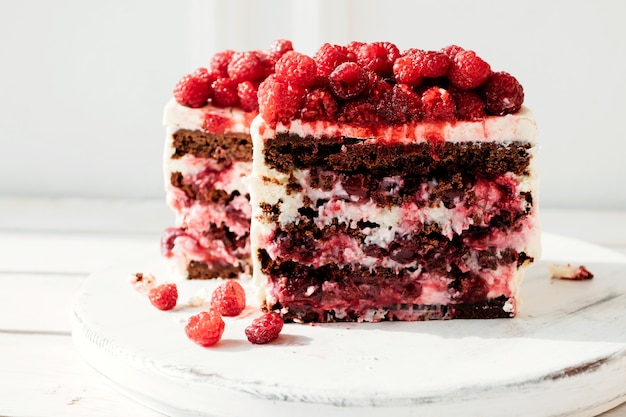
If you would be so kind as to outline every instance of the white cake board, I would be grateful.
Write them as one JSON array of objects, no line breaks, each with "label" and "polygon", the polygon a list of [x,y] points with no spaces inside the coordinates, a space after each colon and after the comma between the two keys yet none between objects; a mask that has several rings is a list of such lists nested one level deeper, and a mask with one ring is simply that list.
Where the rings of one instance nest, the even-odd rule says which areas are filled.
[{"label": "white cake board", "polygon": [[[129,396],[165,414],[179,416],[333,417],[474,416],[594,416],[626,401],[626,257],[590,244],[547,234],[543,238],[545,260],[529,269],[521,291],[523,300],[517,319],[436,321],[407,323],[286,325],[276,342],[258,347],[247,342],[243,330],[258,311],[251,305],[239,318],[227,318],[224,337],[214,348],[201,348],[186,338],[183,328],[188,317],[200,310],[184,304],[201,287],[212,288],[217,282],[193,281],[179,283],[179,305],[171,312],[159,312],[127,283],[130,272],[153,272],[162,280],[167,278],[163,261],[157,259],[90,275],[73,308],[73,336],[78,349],[92,367],[104,375]],[[575,282],[549,279],[545,263],[566,261],[585,265],[596,275],[593,280]]]}]

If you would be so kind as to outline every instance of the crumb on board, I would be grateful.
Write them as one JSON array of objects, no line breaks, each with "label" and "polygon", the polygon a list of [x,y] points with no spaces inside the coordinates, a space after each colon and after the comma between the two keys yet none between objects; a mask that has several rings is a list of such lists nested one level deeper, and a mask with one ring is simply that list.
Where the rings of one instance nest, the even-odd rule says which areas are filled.
[{"label": "crumb on board", "polygon": [[552,264],[548,264],[548,269],[551,279],[580,280],[588,280],[593,278],[593,274],[583,265],[561,264]]}]

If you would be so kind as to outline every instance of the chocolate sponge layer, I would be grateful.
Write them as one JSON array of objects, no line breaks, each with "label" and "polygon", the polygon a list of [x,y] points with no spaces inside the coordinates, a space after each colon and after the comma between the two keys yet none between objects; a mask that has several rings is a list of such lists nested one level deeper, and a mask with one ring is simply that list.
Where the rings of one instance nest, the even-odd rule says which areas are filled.
[{"label": "chocolate sponge layer", "polygon": [[206,132],[199,130],[192,130],[180,129],[173,134],[173,145],[175,152],[172,156],[173,160],[179,158],[186,154],[190,154],[199,157],[213,158],[221,162],[225,160],[231,160],[248,162],[252,160],[252,142],[249,134],[241,133],[223,133],[219,134]]}]

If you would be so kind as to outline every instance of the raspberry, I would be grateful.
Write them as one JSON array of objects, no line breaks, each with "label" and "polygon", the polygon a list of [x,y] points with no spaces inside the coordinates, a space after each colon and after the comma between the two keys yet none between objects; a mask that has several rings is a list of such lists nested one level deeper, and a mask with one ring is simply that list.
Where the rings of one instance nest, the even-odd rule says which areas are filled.
[{"label": "raspberry", "polygon": [[329,86],[332,93],[338,98],[346,100],[355,98],[361,94],[365,89],[368,86],[369,80],[368,76],[364,69],[360,67],[357,63],[351,62],[345,62],[338,66],[329,76]]},{"label": "raspberry", "polygon": [[396,84],[393,88],[391,99],[390,113],[387,118],[391,123],[405,123],[409,121],[419,121],[421,117],[421,107],[422,109],[421,97],[414,92],[411,87],[405,84]]},{"label": "raspberry", "polygon": [[338,117],[338,121],[343,123],[352,124],[359,126],[366,126],[379,123],[380,119],[379,115],[377,113],[376,105],[364,99],[357,99],[359,100],[349,101],[344,103],[341,109]]},{"label": "raspberry", "polygon": [[259,110],[265,120],[274,128],[278,122],[287,124],[291,121],[298,112],[305,95],[307,91],[297,86],[291,86],[277,79],[275,74],[268,77],[265,81],[260,84],[258,92],[259,102]]},{"label": "raspberry", "polygon": [[278,315],[274,313],[267,313],[254,319],[250,325],[245,330],[246,337],[252,344],[263,344],[268,343],[274,340],[279,336],[284,324],[283,319]]},{"label": "raspberry", "polygon": [[384,46],[379,43],[369,43],[361,46],[356,53],[357,63],[365,69],[376,73],[381,76],[385,76],[391,72],[392,63],[388,59],[388,53]]},{"label": "raspberry", "polygon": [[211,306],[223,316],[237,316],[243,311],[246,305],[246,296],[243,288],[237,281],[228,281],[218,286],[213,292],[211,299]]},{"label": "raspberry", "polygon": [[488,113],[494,115],[500,115],[514,113],[520,110],[524,100],[524,93],[523,88],[519,82],[511,75],[505,72],[497,72],[492,74],[483,87],[483,92]]},{"label": "raspberry", "polygon": [[452,95],[456,104],[456,118],[460,120],[479,120],[484,118],[486,114],[485,111],[485,104],[481,97],[476,92],[469,90],[457,90],[452,92]]},{"label": "raspberry", "polygon": [[224,133],[230,122],[230,118],[216,114],[211,113],[207,113],[204,118],[203,125],[203,129],[208,132],[217,134]]},{"label": "raspberry", "polygon": [[219,78],[212,83],[213,92],[213,97],[212,102],[215,106],[220,107],[232,107],[237,105],[239,101],[237,91],[237,83],[229,78]]},{"label": "raspberry", "polygon": [[324,43],[313,57],[317,66],[317,75],[323,77],[327,77],[334,71],[336,67],[343,63],[354,60],[354,54],[350,53],[347,48],[341,46]]},{"label": "raspberry", "polygon": [[214,73],[220,77],[228,77],[228,71],[227,71],[229,63],[236,51],[230,50],[225,50],[215,54],[212,58],[210,62],[210,68],[212,73]]},{"label": "raspberry", "polygon": [[351,60],[357,61],[356,60],[356,56],[360,47],[366,44],[363,42],[356,41],[352,41],[345,46],[345,47],[352,58]]},{"label": "raspberry", "polygon": [[247,52],[235,53],[232,58],[227,67],[228,77],[237,83],[244,81],[259,81],[263,79],[265,75],[265,69],[263,61],[256,52],[248,51]]},{"label": "raspberry", "polygon": [[275,72],[279,80],[305,88],[311,87],[316,82],[316,64],[312,57],[293,51],[288,51],[276,63],[275,68]]},{"label": "raspberry", "polygon": [[440,49],[440,52],[443,53],[448,56],[448,58],[452,60],[456,55],[459,52],[465,50],[461,47],[456,45],[449,45],[445,47]]},{"label": "raspberry", "polygon": [[209,98],[211,91],[211,85],[207,76],[202,72],[195,71],[197,73],[184,75],[178,82],[175,87],[173,94],[177,102],[182,105],[187,107],[196,108],[204,106]]},{"label": "raspberry", "polygon": [[249,112],[258,110],[258,87],[250,81],[244,81],[237,86],[237,91],[240,107],[245,111]]},{"label": "raspberry", "polygon": [[448,74],[449,79],[452,84],[461,89],[468,89],[477,88],[487,80],[491,73],[490,65],[475,54],[476,52],[464,50],[457,53],[454,58]]},{"label": "raspberry", "polygon": [[224,332],[225,324],[222,318],[218,312],[212,309],[210,311],[201,312],[190,317],[185,327],[185,331],[189,339],[201,346],[206,347],[212,346],[219,342]]},{"label": "raspberry", "polygon": [[446,75],[451,63],[451,59],[443,53],[434,51],[424,51],[419,57],[418,64],[420,68],[421,75],[425,77],[432,78],[441,77]]},{"label": "raspberry", "polygon": [[316,120],[320,119],[333,121],[336,120],[338,109],[337,103],[331,93],[324,89],[319,88],[311,91],[305,96],[303,106],[301,112],[301,118],[304,120]]},{"label": "raspberry", "polygon": [[393,73],[394,77],[397,82],[414,86],[419,85],[423,79],[418,62],[417,54],[411,53],[400,57],[394,62],[393,69]]},{"label": "raspberry", "polygon": [[177,288],[176,284],[172,283],[165,283],[167,284],[162,284],[149,290],[148,297],[150,301],[154,306],[160,310],[169,310],[173,309],[176,305],[177,300],[178,296]]},{"label": "raspberry", "polygon": [[288,40],[281,39],[273,42],[268,50],[268,58],[275,63],[287,52],[293,50],[292,42]]},{"label": "raspberry", "polygon": [[392,66],[396,59],[400,57],[400,52],[397,46],[394,44],[390,42],[376,42],[376,44],[378,44],[382,46],[387,52],[387,60],[389,63],[389,70],[391,70],[391,66]]},{"label": "raspberry", "polygon": [[424,116],[424,121],[452,121],[455,117],[455,104],[452,97],[448,91],[439,87],[432,87],[424,92],[421,98]]}]

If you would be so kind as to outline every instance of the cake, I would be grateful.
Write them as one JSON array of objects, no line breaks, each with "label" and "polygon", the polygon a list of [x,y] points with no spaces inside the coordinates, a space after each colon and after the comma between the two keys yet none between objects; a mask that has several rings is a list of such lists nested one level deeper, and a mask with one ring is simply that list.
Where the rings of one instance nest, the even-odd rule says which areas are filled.
[{"label": "cake", "polygon": [[275,70],[258,88],[260,115],[252,122],[253,162],[249,183],[252,209],[251,240],[253,275],[265,310],[279,313],[286,321],[307,322],[364,321],[368,322],[471,318],[509,318],[518,311],[519,290],[525,269],[540,255],[540,232],[537,220],[536,127],[532,113],[523,103],[524,94],[522,85],[508,72],[496,71],[473,51],[454,45],[435,51],[411,49],[402,52],[390,42],[352,43],[345,46],[325,44],[312,56],[291,52],[276,63]]},{"label": "cake", "polygon": [[227,50],[216,53],[207,68],[201,68],[181,78],[175,87],[173,96],[165,107],[164,116],[166,135],[163,167],[167,204],[175,214],[175,224],[164,231],[161,242],[163,255],[170,261],[173,276],[178,279],[236,278],[250,273],[250,243],[249,239],[251,210],[248,190],[244,180],[251,170],[252,146],[250,135],[250,124],[258,112],[257,88],[260,82],[272,73],[276,61],[286,52],[292,49],[291,41],[281,40],[273,43],[267,51],[253,51],[237,52]]}]

